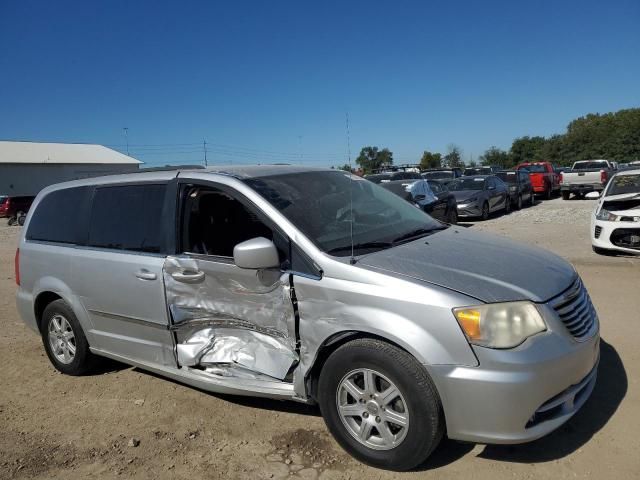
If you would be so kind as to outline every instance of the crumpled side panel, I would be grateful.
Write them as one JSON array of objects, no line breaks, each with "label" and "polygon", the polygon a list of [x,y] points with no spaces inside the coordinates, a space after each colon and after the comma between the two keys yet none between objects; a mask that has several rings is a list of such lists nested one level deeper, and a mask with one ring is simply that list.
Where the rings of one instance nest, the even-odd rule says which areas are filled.
[{"label": "crumpled side panel", "polygon": [[[208,366],[225,363],[226,373],[235,367],[281,379],[285,377],[291,366],[298,359],[295,351],[294,314],[289,292],[288,277],[279,272],[267,271],[243,270],[230,263],[221,263],[185,257],[168,257],[165,263],[164,277],[167,300],[178,342],[177,348],[179,365],[190,366]],[[184,282],[176,275],[186,271],[204,273],[204,279],[196,283]]]},{"label": "crumpled side panel", "polygon": [[190,366],[200,365],[205,366],[220,364],[225,364],[229,367],[238,366],[248,370],[280,379],[284,379],[293,362],[297,360],[297,355],[279,339],[255,331],[229,328],[205,328],[198,331],[184,342],[177,345],[179,361],[181,365]]}]

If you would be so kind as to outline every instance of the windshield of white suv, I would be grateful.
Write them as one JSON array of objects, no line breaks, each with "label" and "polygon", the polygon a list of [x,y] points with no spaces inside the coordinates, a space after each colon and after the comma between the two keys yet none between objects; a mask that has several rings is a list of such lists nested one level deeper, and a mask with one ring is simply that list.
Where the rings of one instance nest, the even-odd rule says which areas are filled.
[{"label": "windshield of white suv", "polygon": [[612,180],[607,192],[607,196],[635,193],[640,193],[640,174],[636,175],[621,175],[615,176]]},{"label": "windshield of white suv", "polygon": [[403,199],[377,185],[356,176],[350,180],[348,173],[336,171],[318,171],[277,175],[245,179],[245,183],[255,190],[276,208],[311,240],[321,250],[336,256],[347,256],[351,254],[351,242],[350,238],[351,220],[350,198],[353,203],[353,241],[356,255],[391,247],[447,227]]}]

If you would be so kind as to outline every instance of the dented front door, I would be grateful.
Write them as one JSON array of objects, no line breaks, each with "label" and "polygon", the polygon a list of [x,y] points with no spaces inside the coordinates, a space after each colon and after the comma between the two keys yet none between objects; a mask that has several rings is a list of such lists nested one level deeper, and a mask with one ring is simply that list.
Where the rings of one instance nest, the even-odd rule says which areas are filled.
[{"label": "dented front door", "polygon": [[212,374],[227,377],[287,380],[291,367],[297,363],[293,306],[290,294],[289,275],[279,271],[242,269],[236,266],[231,258],[187,254],[167,257],[164,266],[164,279],[172,329],[175,333],[177,360],[180,366],[202,369]]}]

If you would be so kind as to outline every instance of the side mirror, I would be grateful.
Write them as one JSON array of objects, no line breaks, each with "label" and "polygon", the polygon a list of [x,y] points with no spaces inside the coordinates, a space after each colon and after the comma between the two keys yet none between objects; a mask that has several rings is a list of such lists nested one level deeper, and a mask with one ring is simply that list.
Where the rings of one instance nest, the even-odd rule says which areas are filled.
[{"label": "side mirror", "polygon": [[240,243],[235,246],[233,252],[234,262],[239,268],[248,269],[266,269],[280,267],[280,262],[278,252],[273,242],[263,237],[258,237]]},{"label": "side mirror", "polygon": [[600,198],[601,194],[601,193],[597,191],[594,191],[587,193],[585,196],[586,199],[596,199]]}]

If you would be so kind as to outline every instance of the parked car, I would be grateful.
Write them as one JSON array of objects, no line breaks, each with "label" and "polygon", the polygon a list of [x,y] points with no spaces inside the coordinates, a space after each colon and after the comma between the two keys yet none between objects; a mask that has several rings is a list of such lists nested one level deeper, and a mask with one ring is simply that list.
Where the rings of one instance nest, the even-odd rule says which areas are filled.
[{"label": "parked car", "polygon": [[520,164],[515,168],[518,170],[524,170],[528,171],[533,188],[535,194],[541,195],[546,199],[551,199],[560,189],[560,177],[553,165],[549,162],[530,162]]},{"label": "parked car", "polygon": [[561,178],[561,190],[563,199],[568,200],[572,194],[582,197],[587,193],[594,191],[601,192],[605,187],[609,179],[614,173],[613,165],[607,160],[588,160],[575,162],[570,170],[563,171]]},{"label": "parked car", "polygon": [[395,181],[400,180],[419,180],[423,178],[420,173],[416,172],[408,171],[398,171],[396,172],[391,172],[371,174],[365,175],[364,178],[374,183],[379,184],[385,182]]},{"label": "parked car", "polygon": [[[595,310],[574,267],[554,254],[502,238],[442,224],[395,195],[366,180],[341,171],[276,165],[224,167],[189,171],[144,173],[86,179],[48,187],[39,193],[20,236],[16,258],[17,308],[27,325],[42,336],[44,348],[55,369],[74,376],[87,372],[99,356],[109,357],[201,389],[224,394],[250,395],[318,404],[329,430],[345,449],[360,460],[382,468],[408,470],[422,463],[443,437],[481,443],[516,443],[534,440],[558,428],[580,409],[594,388],[599,352],[599,325]],[[481,183],[500,181],[490,177],[455,180]]]},{"label": "parked car", "polygon": [[532,206],[535,204],[535,198],[531,181],[528,172],[522,169],[520,170],[504,170],[496,173],[495,175],[507,184],[512,207],[513,207],[519,210],[525,205]]},{"label": "parked car", "polygon": [[0,217],[8,217],[9,219],[8,223],[11,225],[16,224],[23,225],[26,218],[26,215],[35,197],[31,196],[13,196],[0,195]]},{"label": "parked car", "polygon": [[[397,180],[379,183],[381,187],[416,205],[434,218],[443,222],[453,224],[457,223],[457,207],[455,198],[447,190],[440,185],[433,184],[423,179],[417,180]],[[439,194],[434,193],[436,188]]]},{"label": "parked car", "polygon": [[462,176],[462,172],[460,168],[455,167],[451,168],[429,169],[421,173],[422,177],[430,181],[433,180],[437,180],[445,184],[453,180]]},{"label": "parked car", "polygon": [[504,182],[497,177],[492,175],[478,175],[474,176],[465,176],[451,182],[448,186],[449,191],[455,196],[457,202],[458,218],[466,218],[479,217],[483,220],[487,220],[491,213],[502,210],[508,213],[511,208],[511,203],[509,197],[508,189]]},{"label": "parked car", "polygon": [[[600,197],[592,216],[591,223],[591,241],[594,252],[602,254],[614,251],[627,253],[640,254],[640,170],[623,170],[613,176]],[[588,195],[600,196],[596,191]]]}]

